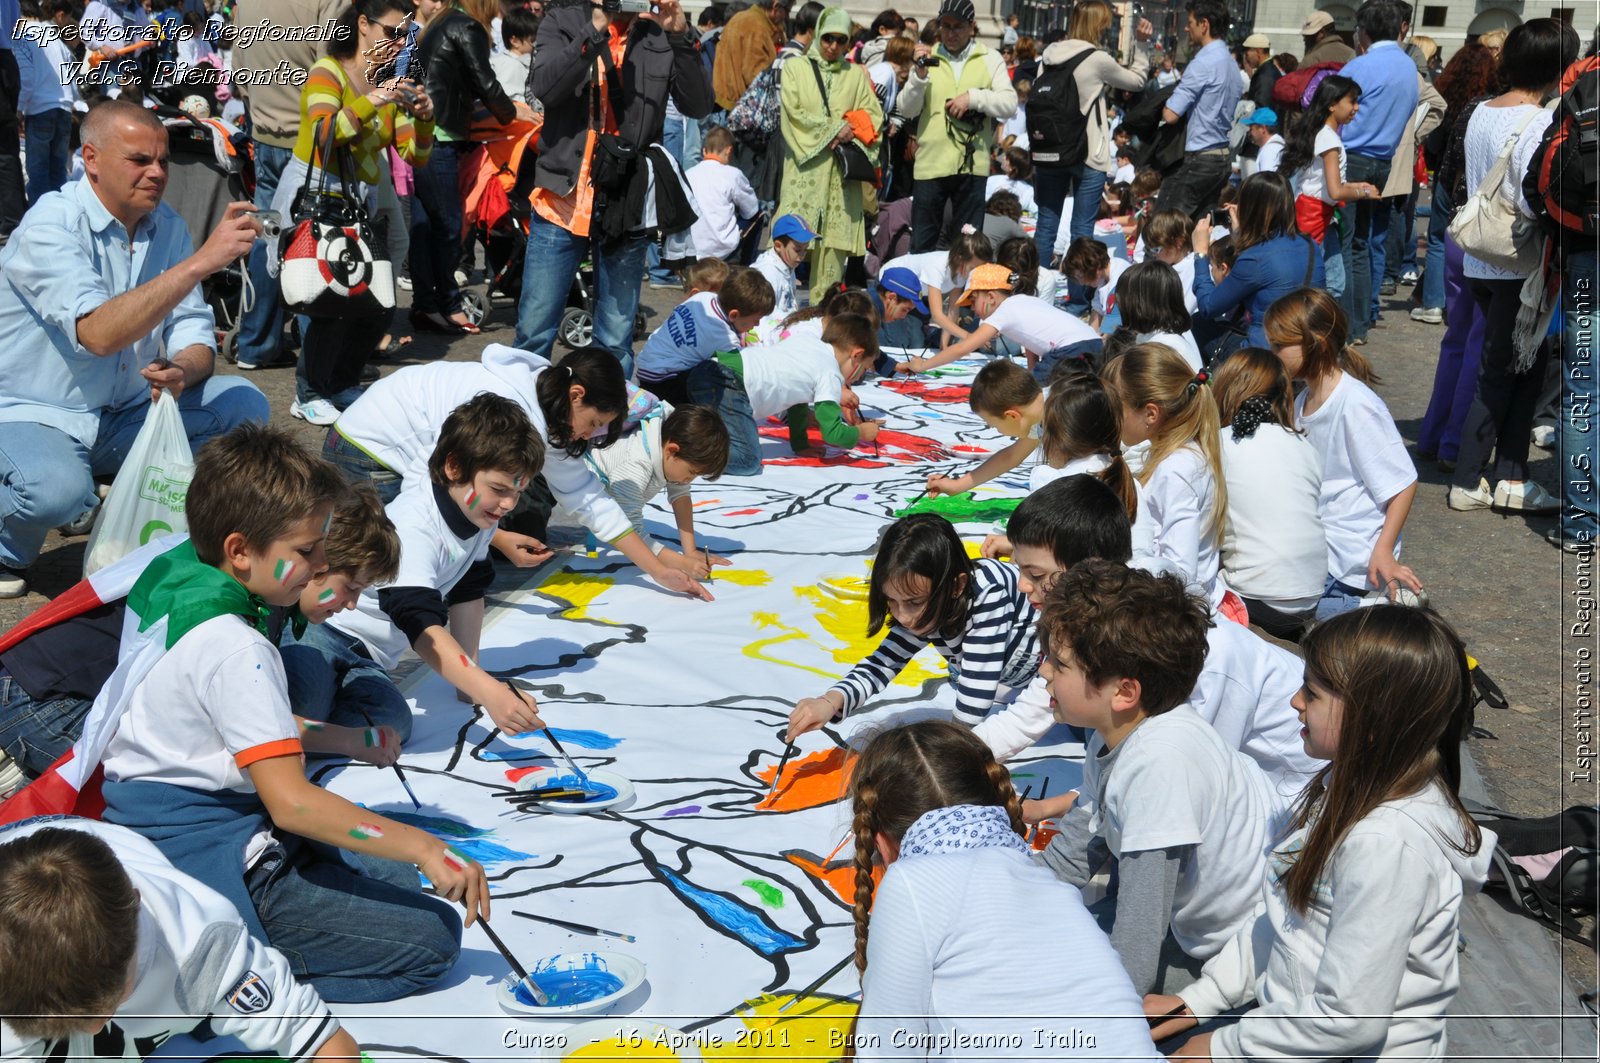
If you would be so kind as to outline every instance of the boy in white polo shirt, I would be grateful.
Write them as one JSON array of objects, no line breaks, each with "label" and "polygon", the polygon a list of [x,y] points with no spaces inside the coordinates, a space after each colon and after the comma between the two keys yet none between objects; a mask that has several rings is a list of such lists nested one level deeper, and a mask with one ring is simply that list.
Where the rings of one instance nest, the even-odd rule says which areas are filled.
[{"label": "boy in white polo shirt", "polygon": [[673,405],[688,404],[687,380],[689,372],[721,351],[739,350],[756,324],[774,309],[773,285],[756,269],[732,268],[718,291],[694,293],[677,306],[647,340],[636,361],[639,385]]},{"label": "boy in white polo shirt", "polygon": [[747,177],[730,163],[734,147],[733,135],[724,127],[716,124],[706,131],[702,144],[702,160],[687,171],[686,176],[698,208],[698,217],[691,230],[696,255],[701,258],[727,259],[739,249],[741,238],[741,220],[753,219],[761,207]]},{"label": "boy in white polo shirt", "polygon": [[818,236],[797,214],[785,214],[774,220],[771,231],[772,246],[755,259],[752,267],[766,277],[772,287],[774,295],[773,313],[782,319],[799,309],[795,268],[807,257],[809,243]]}]

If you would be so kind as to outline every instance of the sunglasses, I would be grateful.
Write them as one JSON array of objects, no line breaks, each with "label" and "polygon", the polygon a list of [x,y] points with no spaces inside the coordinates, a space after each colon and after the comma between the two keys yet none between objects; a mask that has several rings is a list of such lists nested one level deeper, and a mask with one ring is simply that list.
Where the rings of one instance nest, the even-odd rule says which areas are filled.
[{"label": "sunglasses", "polygon": [[829,34],[821,37],[821,43],[831,45],[842,46],[848,43],[848,37],[838,34]]},{"label": "sunglasses", "polygon": [[406,36],[408,30],[409,16],[393,27],[380,23],[373,23],[391,41],[400,39]]}]

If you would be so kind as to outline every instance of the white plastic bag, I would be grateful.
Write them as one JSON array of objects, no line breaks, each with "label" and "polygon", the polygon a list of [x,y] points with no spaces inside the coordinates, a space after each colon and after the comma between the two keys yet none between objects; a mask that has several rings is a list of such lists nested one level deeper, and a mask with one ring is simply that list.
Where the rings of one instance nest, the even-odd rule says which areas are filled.
[{"label": "white plastic bag", "polygon": [[187,492],[194,472],[194,460],[177,403],[169,390],[162,390],[115,478],[85,552],[84,573],[86,577],[159,536],[187,530],[185,510]]}]

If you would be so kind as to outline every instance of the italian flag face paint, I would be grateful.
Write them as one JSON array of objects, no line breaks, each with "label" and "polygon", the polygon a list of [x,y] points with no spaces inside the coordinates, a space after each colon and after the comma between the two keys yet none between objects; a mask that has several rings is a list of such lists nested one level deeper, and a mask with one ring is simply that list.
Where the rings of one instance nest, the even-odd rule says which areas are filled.
[{"label": "italian flag face paint", "polygon": [[470,488],[463,500],[468,510],[475,510],[479,501],[479,495],[475,487]]},{"label": "italian flag face paint", "polygon": [[298,567],[297,563],[284,559],[279,559],[276,563],[274,571],[274,578],[286,585],[292,582]]},{"label": "italian flag face paint", "polygon": [[375,727],[370,727],[365,729],[364,734],[365,743],[367,747],[381,747],[383,744],[383,737],[381,731]]},{"label": "italian flag face paint", "polygon": [[451,845],[443,856],[444,863],[453,870],[464,872],[472,862],[471,858],[462,853]]},{"label": "italian flag face paint", "polygon": [[325,604],[333,599],[336,595],[335,589],[327,588],[322,591],[318,594],[317,601],[321,604]]},{"label": "italian flag face paint", "polygon": [[319,732],[325,730],[325,724],[316,721],[304,720],[302,723],[305,731],[310,732]]},{"label": "italian flag face paint", "polygon": [[385,833],[376,825],[365,822],[360,822],[348,832],[350,836],[358,840],[374,840],[381,839]]}]

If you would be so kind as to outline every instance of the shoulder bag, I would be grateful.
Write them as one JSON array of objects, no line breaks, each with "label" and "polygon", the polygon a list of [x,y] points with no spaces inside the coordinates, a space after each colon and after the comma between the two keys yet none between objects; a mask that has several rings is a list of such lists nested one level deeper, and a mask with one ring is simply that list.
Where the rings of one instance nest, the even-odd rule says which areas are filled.
[{"label": "shoulder bag", "polygon": [[1523,216],[1515,204],[1501,194],[1514,148],[1538,112],[1529,115],[1501,149],[1494,163],[1476,190],[1458,209],[1447,230],[1448,234],[1464,252],[1493,267],[1522,276],[1530,275],[1541,267],[1543,255],[1543,237],[1534,221]]},{"label": "shoulder bag", "polygon": [[[833,154],[840,167],[842,179],[846,181],[859,181],[876,184],[878,175],[876,167],[871,158],[857,139],[833,147]],[[807,60],[817,82],[825,113],[831,118],[831,109],[819,65],[815,60]]]},{"label": "shoulder bag", "polygon": [[[387,259],[387,242],[379,240],[358,189],[353,156],[348,148],[334,147],[334,122],[327,121],[327,134],[318,157],[323,162],[314,186],[310,175],[294,200],[292,225],[280,236],[280,289],[288,310],[315,318],[348,318],[372,316],[393,309],[396,302],[391,262]],[[342,186],[338,193],[330,190],[329,168],[335,161],[339,167]]]}]

